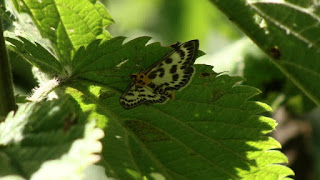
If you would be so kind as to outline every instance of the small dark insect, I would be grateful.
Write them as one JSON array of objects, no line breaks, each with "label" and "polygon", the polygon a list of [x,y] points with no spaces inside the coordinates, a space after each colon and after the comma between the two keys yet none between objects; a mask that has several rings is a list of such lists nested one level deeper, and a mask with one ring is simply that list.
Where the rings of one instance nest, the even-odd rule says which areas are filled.
[{"label": "small dark insect", "polygon": [[276,46],[272,47],[269,51],[269,54],[272,58],[277,60],[280,59],[281,55],[280,51],[279,50],[278,46]]},{"label": "small dark insect", "polygon": [[203,77],[207,77],[211,75],[211,73],[201,73],[199,74]]}]

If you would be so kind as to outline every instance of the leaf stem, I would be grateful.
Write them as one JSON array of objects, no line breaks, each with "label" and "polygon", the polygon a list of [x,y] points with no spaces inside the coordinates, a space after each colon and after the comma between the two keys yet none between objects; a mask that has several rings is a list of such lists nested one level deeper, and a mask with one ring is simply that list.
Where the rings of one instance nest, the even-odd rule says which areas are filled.
[{"label": "leaf stem", "polygon": [[10,65],[9,63],[8,54],[6,49],[5,42],[3,34],[2,20],[0,18],[0,116],[5,116],[12,110],[16,110],[17,107],[15,101],[13,90],[13,83]]}]

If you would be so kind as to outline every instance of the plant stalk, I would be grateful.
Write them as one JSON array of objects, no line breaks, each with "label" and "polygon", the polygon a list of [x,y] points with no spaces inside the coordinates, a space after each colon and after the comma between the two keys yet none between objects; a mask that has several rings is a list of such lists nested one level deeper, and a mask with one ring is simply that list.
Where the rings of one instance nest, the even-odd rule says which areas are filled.
[{"label": "plant stalk", "polygon": [[5,44],[5,40],[3,34],[3,28],[2,21],[0,18],[0,117],[2,116],[6,116],[10,111],[15,110],[16,110],[17,107],[15,101],[13,90],[13,83],[10,65],[7,50]]}]

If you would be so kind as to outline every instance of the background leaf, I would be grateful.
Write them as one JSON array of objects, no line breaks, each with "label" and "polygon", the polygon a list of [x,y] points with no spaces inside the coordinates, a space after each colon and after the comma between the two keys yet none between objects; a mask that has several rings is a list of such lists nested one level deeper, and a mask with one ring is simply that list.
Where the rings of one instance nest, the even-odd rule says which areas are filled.
[{"label": "background leaf", "polygon": [[[98,139],[101,138],[97,129],[94,128],[94,123],[85,128],[83,124],[79,123],[80,116],[75,111],[69,98],[66,97],[59,100],[55,100],[50,102],[32,103],[27,103],[21,106],[15,114],[11,112],[3,123],[0,124],[0,154],[2,158],[0,160],[0,167],[1,177],[12,175],[18,175],[23,177],[29,179],[34,172],[40,168],[41,164],[49,160],[59,159],[64,154],[60,161],[59,160],[47,162],[47,163],[52,165],[49,172],[44,166],[39,173],[44,172],[48,173],[52,171],[59,172],[61,171],[60,167],[66,167],[72,163],[78,162],[72,166],[78,168],[77,174],[80,175],[87,166],[94,163],[97,159],[92,162],[95,153],[99,152],[99,144],[97,149],[95,144],[99,143]],[[69,172],[70,174],[63,175],[76,175]],[[81,138],[85,138],[80,140],[74,141]]]},{"label": "background leaf", "polygon": [[35,42],[32,42],[20,36],[21,37],[12,38],[8,37],[7,36],[6,41],[11,43],[11,46],[9,46],[14,52],[18,54],[31,64],[36,67],[42,71],[52,75],[58,75],[56,74],[63,75],[64,73],[62,67],[58,60],[46,49],[39,44]]},{"label": "background leaf", "polygon": [[144,46],[150,38],[146,37],[137,38],[122,45],[124,38],[119,37],[103,43],[96,41],[90,44],[85,48],[80,48],[74,57],[72,81],[66,81],[67,91],[77,100],[84,111],[93,111],[92,117],[100,119],[97,124],[104,129],[106,136],[103,140],[104,149],[102,155],[104,159],[100,163],[106,167],[108,177],[115,177],[121,179],[153,178],[158,175],[170,179],[213,179],[260,178],[268,176],[272,179],[282,178],[294,173],[285,166],[275,164],[287,162],[286,157],[278,151],[269,149],[280,148],[280,144],[273,139],[264,135],[273,130],[276,124],[272,119],[258,115],[271,109],[262,103],[247,100],[260,92],[256,89],[248,86],[235,85],[243,79],[239,77],[231,77],[214,73],[211,66],[196,65],[196,72],[190,85],[174,95],[175,99],[164,104],[148,105],[142,105],[130,110],[124,109],[119,103],[119,98],[130,82],[129,75],[149,66],[168,52],[169,48],[160,47],[158,42]]},{"label": "background leaf", "polygon": [[27,0],[20,0],[19,3],[15,3],[17,9],[23,12],[27,12],[32,18],[39,30],[42,36],[49,38],[56,53],[62,63],[69,64],[71,59],[72,52],[81,46],[86,45],[93,40],[98,38],[101,39],[109,39],[110,35],[104,28],[113,22],[113,21],[104,6],[101,6],[98,1],[95,5],[88,0],[71,0],[67,1],[61,0],[43,0],[39,1]]},{"label": "background leaf", "polygon": [[252,39],[262,49],[273,58],[274,62],[283,73],[312,100],[319,105],[320,99],[319,83],[313,83],[319,80],[320,64],[316,61],[319,59],[318,24],[318,6],[310,1],[305,1],[301,5],[300,1],[289,2],[283,1],[243,1],[233,2],[210,0],[215,4]]},{"label": "background leaf", "polygon": [[286,107],[292,114],[299,114],[308,112],[317,107],[316,104],[312,101],[302,92],[288,79],[285,76],[272,62],[268,56],[262,51],[248,38],[243,38],[226,47],[222,50],[210,55],[210,54],[203,57],[196,62],[201,65],[202,63],[214,66],[217,72],[228,72],[229,75],[238,76],[242,76],[247,80],[242,83],[243,84],[258,88],[262,93],[254,97],[255,100],[261,101],[271,106],[273,110],[277,110],[282,105],[286,105]]}]

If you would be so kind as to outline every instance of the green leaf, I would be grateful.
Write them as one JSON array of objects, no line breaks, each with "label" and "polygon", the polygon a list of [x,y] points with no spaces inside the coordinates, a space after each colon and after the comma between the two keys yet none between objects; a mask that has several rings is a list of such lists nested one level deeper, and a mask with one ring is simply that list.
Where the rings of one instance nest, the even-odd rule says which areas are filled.
[{"label": "green leaf", "polygon": [[272,109],[277,109],[279,105],[285,105],[286,109],[290,109],[291,113],[298,114],[304,112],[308,112],[315,108],[316,104],[307,97],[289,80],[285,76],[272,62],[268,56],[256,46],[252,41],[247,38],[244,38],[227,46],[217,53],[202,58],[195,63],[202,64],[215,65],[215,70],[219,72],[228,72],[228,74],[243,76],[246,80],[243,84],[255,87],[262,91],[262,94],[253,98],[266,103],[272,107]]},{"label": "green leaf", "polygon": [[271,179],[280,179],[293,174],[292,170],[278,163],[287,163],[287,159],[280,151],[270,149],[280,148],[280,143],[265,135],[273,131],[276,125],[275,121],[259,114],[271,110],[268,105],[258,102],[247,100],[261,92],[253,87],[238,85],[243,79],[239,77],[231,77],[227,75],[220,75],[212,71],[212,66],[196,65],[196,72],[189,86],[175,93],[175,98],[164,104],[144,105],[128,110],[123,108],[119,103],[119,98],[131,81],[129,75],[146,68],[166,54],[171,49],[162,47],[157,42],[145,46],[150,37],[141,37],[123,44],[124,37],[117,37],[106,42],[94,41],[85,48],[80,48],[73,58],[72,77],[64,83],[68,92],[79,102],[83,111],[92,111],[91,118],[99,119],[98,126],[103,127],[106,135],[102,141],[104,147],[102,155],[105,160],[100,163],[106,168],[107,176],[122,179],[163,178],[170,179],[238,179],[244,178],[259,179],[267,177]]},{"label": "green leaf", "polygon": [[273,58],[273,61],[284,74],[312,100],[320,106],[320,94],[318,81],[320,77],[320,65],[318,61],[320,57],[318,52],[320,46],[318,40],[318,11],[317,4],[305,3],[299,3],[300,1],[289,2],[283,1],[261,1],[257,0],[253,1],[238,1],[234,2],[226,1],[210,0],[216,5],[252,39],[257,45]]},{"label": "green leaf", "polygon": [[17,38],[6,37],[6,41],[11,43],[11,45],[9,45],[10,49],[17,53],[18,54],[31,64],[39,69],[43,72],[45,72],[52,75],[63,75],[64,73],[62,69],[62,67],[59,61],[46,49],[36,42],[32,42],[27,39],[23,37],[20,36]]},{"label": "green leaf", "polygon": [[12,13],[9,9],[7,9],[5,2],[6,1],[0,1],[0,18],[6,21],[8,21],[6,22],[12,24],[13,20],[14,22],[14,17]]},{"label": "green leaf", "polygon": [[16,104],[17,103],[27,103],[27,96],[23,96],[23,95],[16,94],[15,97]]},{"label": "green leaf", "polygon": [[18,7],[29,14],[38,28],[42,36],[49,38],[58,57],[65,64],[70,64],[72,52],[82,46],[86,46],[90,42],[98,38],[101,39],[109,39],[110,35],[104,28],[114,22],[105,8],[98,2],[94,4],[88,0],[43,0],[39,1],[29,0],[21,0],[21,5]]},{"label": "green leaf", "polygon": [[[100,153],[102,149],[101,142],[100,144],[99,139],[103,137],[103,132],[101,129],[95,128],[95,124],[93,120],[87,124],[84,134],[84,138],[74,141],[71,146],[69,152],[64,155],[58,160],[51,160],[43,163],[41,167],[37,172],[33,174],[32,179],[36,180],[47,179],[62,179],[60,178],[69,179],[82,179],[84,175],[84,171],[88,166],[93,164],[97,162],[101,157],[95,153]],[[89,176],[94,179],[95,176]]]},{"label": "green leaf", "polygon": [[35,171],[38,173],[33,175],[34,180],[40,175],[45,178],[44,174],[53,176],[52,172],[55,172],[57,176],[62,175],[56,172],[62,172],[61,169],[63,167],[69,170],[64,176],[81,175],[86,167],[97,161],[99,157],[93,153],[98,153],[101,149],[98,139],[102,137],[101,130],[94,128],[94,121],[85,127],[79,121],[79,113],[76,114],[74,109],[69,99],[65,97],[51,102],[29,103],[22,105],[16,113],[11,112],[3,123],[0,124],[0,173],[0,177],[4,178],[9,176],[20,176],[29,179]]}]

